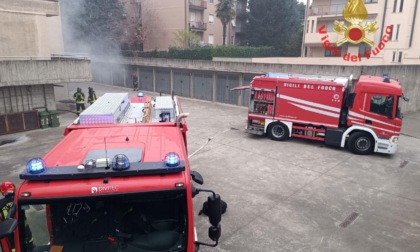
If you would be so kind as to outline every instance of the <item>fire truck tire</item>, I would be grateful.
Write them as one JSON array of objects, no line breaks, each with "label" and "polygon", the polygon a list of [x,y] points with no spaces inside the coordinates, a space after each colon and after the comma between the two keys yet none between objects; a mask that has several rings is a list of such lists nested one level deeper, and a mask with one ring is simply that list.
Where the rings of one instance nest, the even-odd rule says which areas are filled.
[{"label": "fire truck tire", "polygon": [[268,132],[267,130],[269,137],[273,140],[280,141],[284,141],[288,139],[289,137],[289,131],[288,127],[284,124],[280,122],[273,122],[275,123],[271,123],[268,127]]},{"label": "fire truck tire", "polygon": [[351,134],[348,140],[348,147],[350,151],[356,154],[363,155],[371,154],[373,151],[374,145],[374,141],[372,137],[368,133],[362,132],[356,132],[352,134]]}]

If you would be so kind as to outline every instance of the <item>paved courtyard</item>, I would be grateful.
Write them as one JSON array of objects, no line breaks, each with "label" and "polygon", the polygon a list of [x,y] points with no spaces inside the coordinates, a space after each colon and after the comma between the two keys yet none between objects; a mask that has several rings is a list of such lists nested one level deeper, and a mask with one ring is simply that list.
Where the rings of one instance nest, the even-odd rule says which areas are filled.
[{"label": "paved courtyard", "polygon": [[[228,204],[228,209],[222,220],[222,235],[219,246],[215,248],[202,247],[201,251],[405,251],[420,251],[420,133],[420,115],[416,113],[406,115],[398,152],[392,156],[378,154],[367,156],[356,156],[347,150],[326,146],[322,143],[296,139],[278,143],[267,138],[248,135],[244,131],[247,108],[181,98],[183,110],[190,113],[187,122],[189,127],[188,140],[191,167],[203,175],[205,183],[202,187],[216,190]],[[19,142],[0,146],[0,177],[18,183],[18,175],[29,158],[43,155],[62,138],[64,127],[77,118],[73,113],[62,113],[60,117],[61,127],[38,130],[0,137],[1,140],[19,136]],[[197,215],[208,195],[200,194],[195,199],[196,224],[199,240],[208,242],[207,232],[209,225],[206,217]],[[91,83],[80,85],[87,95],[87,86],[93,86],[99,96],[106,92],[134,92],[128,89]],[[56,88],[57,100],[69,99],[77,88],[75,83]],[[59,108],[65,109],[69,106],[59,102]],[[343,223],[354,212],[353,220]]]}]

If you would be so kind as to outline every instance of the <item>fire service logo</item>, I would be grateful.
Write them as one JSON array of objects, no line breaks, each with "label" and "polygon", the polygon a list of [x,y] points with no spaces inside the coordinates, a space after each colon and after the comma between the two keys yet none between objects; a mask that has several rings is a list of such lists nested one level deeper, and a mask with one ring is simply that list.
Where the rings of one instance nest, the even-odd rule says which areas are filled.
[{"label": "fire service logo", "polygon": [[[366,37],[366,35],[373,34],[379,29],[376,25],[376,21],[369,21],[365,22],[368,16],[368,14],[363,0],[349,0],[343,10],[343,17],[350,25],[347,26],[344,21],[334,21],[334,26],[333,30],[343,37],[337,41],[335,45],[332,45],[328,39],[328,35],[326,29],[326,25],[321,26],[318,31],[323,36],[321,40],[325,49],[330,51],[332,55],[339,57],[341,55],[340,46],[346,43],[356,44],[365,43],[371,47],[374,47],[374,42]],[[375,55],[379,54],[389,40],[392,33],[392,27],[388,26],[386,29],[386,33],[378,45],[372,50],[368,50],[357,55],[351,55],[351,53],[346,53],[343,57],[344,60],[354,62],[362,60],[362,57],[370,58],[371,54]]]}]

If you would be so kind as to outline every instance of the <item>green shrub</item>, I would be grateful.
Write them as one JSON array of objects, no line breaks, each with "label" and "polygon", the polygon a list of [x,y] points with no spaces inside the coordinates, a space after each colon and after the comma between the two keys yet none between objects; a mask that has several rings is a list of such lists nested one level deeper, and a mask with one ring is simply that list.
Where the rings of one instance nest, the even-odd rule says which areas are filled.
[{"label": "green shrub", "polygon": [[[213,57],[225,57],[240,58],[263,57],[269,57],[276,56],[275,52],[273,47],[258,47],[236,46],[226,46],[228,47],[218,46],[213,47],[211,46],[202,47],[204,48],[199,47],[184,49],[172,47],[165,51],[160,51],[156,50],[148,52],[136,52],[139,57],[167,58],[176,59],[204,60],[212,60]],[[122,55],[126,57],[133,57],[134,53],[131,51],[122,51]]]}]

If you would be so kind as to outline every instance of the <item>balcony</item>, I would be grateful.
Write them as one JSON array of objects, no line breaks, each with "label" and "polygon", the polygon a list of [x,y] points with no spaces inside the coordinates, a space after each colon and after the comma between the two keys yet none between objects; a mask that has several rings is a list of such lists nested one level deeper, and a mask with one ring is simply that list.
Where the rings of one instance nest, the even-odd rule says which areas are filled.
[{"label": "balcony", "polygon": [[[328,35],[328,36],[327,40],[333,45],[344,37],[343,35],[340,35],[333,31],[327,31],[327,33],[322,35],[319,33],[318,32],[314,33],[306,33],[305,36],[305,40],[304,44],[307,45],[320,45],[324,42],[320,39],[326,35]],[[374,40],[374,35],[376,34],[371,34],[367,35],[366,33],[366,38],[370,40],[375,42],[376,45],[377,43],[378,42]]]},{"label": "balcony", "polygon": [[[331,5],[314,5],[310,7],[308,14],[310,16],[331,17],[338,16],[342,16],[343,10],[345,6],[345,4],[333,4]],[[378,3],[373,0],[365,0],[365,4],[368,14],[377,14],[380,8],[379,9]]]},{"label": "balcony", "polygon": [[342,14],[345,4],[337,4],[333,5],[317,5],[310,7],[308,15],[311,16],[342,16]]},{"label": "balcony", "polygon": [[244,33],[244,29],[245,30],[243,25],[242,24],[238,24],[238,22],[235,28],[235,33],[239,34]]},{"label": "balcony", "polygon": [[189,7],[190,9],[199,10],[201,11],[207,9],[207,1],[199,0],[190,0],[189,3]]},{"label": "balcony", "polygon": [[205,23],[201,21],[190,21],[189,23],[189,27],[191,31],[203,31],[207,30],[207,23]]},{"label": "balcony", "polygon": [[247,13],[245,8],[237,8],[235,12],[236,12],[236,17],[241,18],[245,18]]}]

